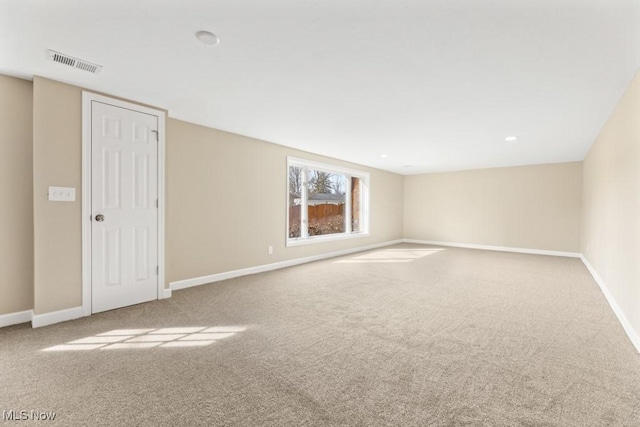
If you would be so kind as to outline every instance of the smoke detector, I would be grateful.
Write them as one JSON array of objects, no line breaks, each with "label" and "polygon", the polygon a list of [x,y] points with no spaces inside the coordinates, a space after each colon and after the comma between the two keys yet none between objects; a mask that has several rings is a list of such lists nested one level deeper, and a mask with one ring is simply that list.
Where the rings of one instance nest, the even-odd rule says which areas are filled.
[{"label": "smoke detector", "polygon": [[48,56],[51,61],[82,70],[89,72],[93,74],[97,74],[101,71],[103,67],[99,65],[88,62],[81,59],[77,58],[58,52],[52,50],[48,50]]},{"label": "smoke detector", "polygon": [[199,31],[195,34],[197,39],[204,44],[209,45],[216,45],[220,43],[220,39],[214,34],[208,31]]}]

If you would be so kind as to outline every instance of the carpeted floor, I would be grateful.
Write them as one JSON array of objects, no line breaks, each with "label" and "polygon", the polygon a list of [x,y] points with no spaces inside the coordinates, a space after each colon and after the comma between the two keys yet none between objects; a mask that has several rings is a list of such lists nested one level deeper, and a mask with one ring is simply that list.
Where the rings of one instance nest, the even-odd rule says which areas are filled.
[{"label": "carpeted floor", "polygon": [[270,425],[274,426],[331,425],[630,426],[640,426],[640,358],[586,268],[576,259],[405,244],[179,291],[170,299],[135,306],[35,330],[26,324],[0,329],[0,411],[55,411],[58,425]]}]

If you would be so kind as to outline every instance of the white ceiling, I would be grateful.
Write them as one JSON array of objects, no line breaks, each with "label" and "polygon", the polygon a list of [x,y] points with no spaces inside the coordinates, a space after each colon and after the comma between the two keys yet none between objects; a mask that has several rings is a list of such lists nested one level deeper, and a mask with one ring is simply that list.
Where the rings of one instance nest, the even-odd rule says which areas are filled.
[{"label": "white ceiling", "polygon": [[[305,150],[405,174],[439,171],[582,160],[640,65],[640,0],[215,0],[120,0],[98,1],[74,0],[0,0],[0,73],[29,77],[39,75],[165,108],[172,117]],[[52,49],[105,66],[98,76],[47,61],[46,49]],[[216,33],[222,41],[218,46],[203,46],[193,35],[202,29]],[[518,142],[504,142],[507,135],[518,135]]]}]

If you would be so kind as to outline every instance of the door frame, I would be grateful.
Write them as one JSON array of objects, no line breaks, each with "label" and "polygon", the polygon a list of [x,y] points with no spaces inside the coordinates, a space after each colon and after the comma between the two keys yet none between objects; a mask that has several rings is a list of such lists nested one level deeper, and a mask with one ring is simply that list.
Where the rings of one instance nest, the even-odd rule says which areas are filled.
[{"label": "door frame", "polygon": [[158,148],[158,255],[158,299],[171,298],[171,289],[165,290],[165,112],[163,111],[116,99],[83,90],[82,95],[82,308],[84,317],[91,315],[92,278],[91,261],[91,245],[92,241],[91,230],[91,203],[92,189],[91,185],[92,173],[92,126],[91,121],[92,105],[94,101],[155,116],[158,118],[158,129],[159,133]]}]

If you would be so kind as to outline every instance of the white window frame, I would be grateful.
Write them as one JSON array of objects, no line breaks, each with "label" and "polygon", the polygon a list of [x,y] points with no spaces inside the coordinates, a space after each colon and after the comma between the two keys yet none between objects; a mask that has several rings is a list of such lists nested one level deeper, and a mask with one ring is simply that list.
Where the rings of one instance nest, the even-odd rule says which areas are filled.
[{"label": "white window frame", "polygon": [[[287,160],[286,215],[286,246],[288,247],[369,236],[369,225],[370,221],[369,214],[370,174],[366,172],[288,156]],[[306,187],[307,183],[307,172],[310,169],[337,174],[346,175],[345,216],[345,232],[316,236],[308,236],[307,222],[308,224],[307,195]],[[301,209],[301,237],[293,238],[289,237],[289,205],[290,199],[289,188],[289,170],[292,166],[302,168],[303,185]],[[359,178],[361,183],[360,204],[361,213],[360,224],[360,231],[353,232],[351,228],[351,181],[352,177]]]}]

